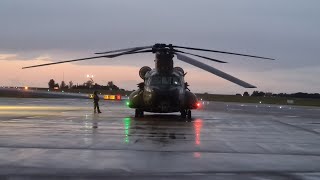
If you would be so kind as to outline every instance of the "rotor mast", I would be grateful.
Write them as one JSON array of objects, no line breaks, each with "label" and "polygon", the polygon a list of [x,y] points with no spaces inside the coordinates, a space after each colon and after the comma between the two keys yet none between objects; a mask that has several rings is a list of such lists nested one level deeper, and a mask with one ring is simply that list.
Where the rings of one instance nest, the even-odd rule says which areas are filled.
[{"label": "rotor mast", "polygon": [[156,44],[152,47],[152,51],[155,55],[155,70],[161,74],[167,74],[172,72],[173,70],[173,64],[174,50],[172,46],[172,44],[167,45],[165,44]]}]

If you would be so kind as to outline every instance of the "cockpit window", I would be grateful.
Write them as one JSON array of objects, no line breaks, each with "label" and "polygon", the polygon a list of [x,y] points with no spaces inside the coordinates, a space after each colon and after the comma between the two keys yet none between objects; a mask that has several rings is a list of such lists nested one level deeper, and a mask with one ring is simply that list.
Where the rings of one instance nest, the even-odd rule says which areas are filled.
[{"label": "cockpit window", "polygon": [[151,80],[150,84],[153,85],[173,85],[177,86],[181,85],[181,83],[179,77],[167,76],[153,76],[152,78],[151,76]]},{"label": "cockpit window", "polygon": [[162,84],[162,81],[160,76],[154,76],[150,78],[152,79],[151,80],[150,84],[153,85],[157,85]]}]

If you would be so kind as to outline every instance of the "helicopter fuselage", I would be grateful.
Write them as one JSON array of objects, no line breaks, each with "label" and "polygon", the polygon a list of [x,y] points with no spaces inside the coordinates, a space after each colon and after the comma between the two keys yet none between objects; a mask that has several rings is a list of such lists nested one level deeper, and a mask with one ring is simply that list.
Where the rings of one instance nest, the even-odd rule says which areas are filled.
[{"label": "helicopter fuselage", "polygon": [[156,56],[155,61],[155,69],[145,66],[140,69],[139,74],[144,81],[138,85],[139,89],[133,92],[129,97],[129,108],[136,108],[136,116],[143,116],[144,111],[148,112],[161,113],[181,112],[181,115],[184,117],[187,113],[189,118],[191,115],[191,109],[196,109],[199,105],[196,97],[187,87],[187,83],[185,83],[184,77],[185,75],[183,69],[179,67],[173,67],[173,57],[174,57],[172,49],[168,48],[164,48],[160,45],[154,47],[153,50]]},{"label": "helicopter fuselage", "polygon": [[163,113],[180,112],[187,109],[197,109],[197,99],[195,95],[187,89],[185,83],[183,74],[179,71],[175,69],[170,73],[159,73],[155,68],[145,74],[144,82],[139,84],[139,89],[133,92],[129,97],[129,107],[132,108],[138,109],[141,111],[151,112],[158,113]]}]

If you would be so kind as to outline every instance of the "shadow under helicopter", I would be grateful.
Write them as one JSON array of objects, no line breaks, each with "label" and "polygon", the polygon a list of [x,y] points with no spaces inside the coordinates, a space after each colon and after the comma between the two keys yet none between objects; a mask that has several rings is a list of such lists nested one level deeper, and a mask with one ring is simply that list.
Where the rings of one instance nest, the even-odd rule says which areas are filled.
[{"label": "shadow under helicopter", "polygon": [[151,115],[146,115],[142,118],[127,117],[123,119],[124,131],[125,139],[124,137],[124,142],[128,144],[135,144],[139,143],[144,144],[154,143],[162,146],[166,146],[172,144],[181,144],[190,143],[197,146],[201,144],[200,138],[203,121],[202,119],[194,119],[188,120],[181,118],[177,115],[163,115],[153,114]]},{"label": "shadow under helicopter", "polygon": [[179,115],[175,114],[145,114],[144,117],[141,118],[137,117],[129,117],[132,118],[138,121],[162,121],[179,122],[191,122],[195,120],[194,118],[191,119],[183,118]]}]

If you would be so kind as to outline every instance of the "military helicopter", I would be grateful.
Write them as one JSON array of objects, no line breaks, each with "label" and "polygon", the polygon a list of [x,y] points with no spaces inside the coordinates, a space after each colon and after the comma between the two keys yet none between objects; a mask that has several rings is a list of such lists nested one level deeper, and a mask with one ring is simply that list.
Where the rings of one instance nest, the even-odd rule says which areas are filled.
[{"label": "military helicopter", "polygon": [[94,54],[104,54],[102,55],[85,58],[56,62],[24,67],[22,69],[58,64],[72,62],[101,58],[113,58],[124,55],[144,53],[155,53],[155,68],[152,69],[147,66],[143,66],[139,71],[139,75],[144,81],[138,84],[138,89],[130,94],[129,99],[129,107],[135,109],[135,117],[144,117],[144,112],[165,113],[180,112],[182,118],[186,118],[191,119],[191,110],[199,108],[200,104],[197,99],[196,95],[189,90],[187,81],[186,83],[184,79],[186,74],[181,67],[174,67],[173,58],[176,54],[177,59],[190,64],[241,86],[247,88],[256,88],[256,87],[239,79],[217,69],[182,54],[187,54],[220,63],[227,63],[227,62],[203,56],[182,51],[178,49],[184,49],[210,52],[243,56],[254,58],[273,60],[275,59],[264,57],[221,51],[188,47],[181,46],[177,46],[170,44],[156,44],[152,46],[145,46],[122,49],[97,53]]}]

